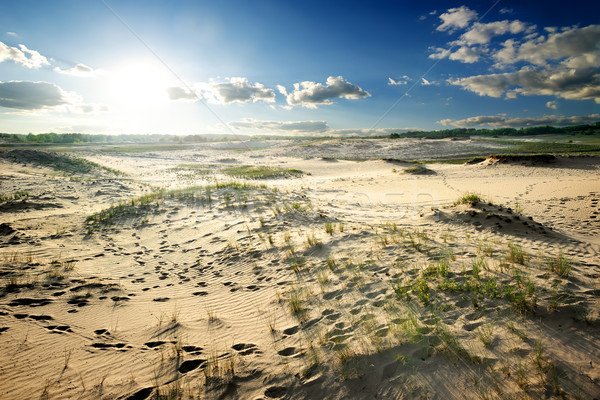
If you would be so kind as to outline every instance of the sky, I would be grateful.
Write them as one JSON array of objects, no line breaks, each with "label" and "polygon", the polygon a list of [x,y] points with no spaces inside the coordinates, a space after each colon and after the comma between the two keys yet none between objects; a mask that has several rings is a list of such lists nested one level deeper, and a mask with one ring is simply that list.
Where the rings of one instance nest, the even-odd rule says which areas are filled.
[{"label": "sky", "polygon": [[591,1],[529,1],[489,0],[453,2],[351,1],[203,1],[57,0],[49,1],[0,1],[0,132],[13,133],[71,132],[113,134],[378,135],[411,130],[575,125],[600,121],[600,3]]}]

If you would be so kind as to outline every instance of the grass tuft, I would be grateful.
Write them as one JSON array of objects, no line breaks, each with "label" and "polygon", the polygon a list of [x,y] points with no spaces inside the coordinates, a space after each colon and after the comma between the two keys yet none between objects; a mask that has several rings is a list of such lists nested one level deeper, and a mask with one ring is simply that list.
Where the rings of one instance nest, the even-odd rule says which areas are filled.
[{"label": "grass tuft", "polygon": [[454,202],[455,205],[463,204],[467,204],[473,206],[481,202],[483,202],[483,200],[479,195],[475,193],[468,192]]},{"label": "grass tuft", "polygon": [[289,169],[265,166],[254,166],[245,165],[241,166],[237,166],[226,168],[222,171],[226,174],[237,178],[258,179],[267,179],[285,177],[294,177],[304,175],[302,170],[287,168]]}]

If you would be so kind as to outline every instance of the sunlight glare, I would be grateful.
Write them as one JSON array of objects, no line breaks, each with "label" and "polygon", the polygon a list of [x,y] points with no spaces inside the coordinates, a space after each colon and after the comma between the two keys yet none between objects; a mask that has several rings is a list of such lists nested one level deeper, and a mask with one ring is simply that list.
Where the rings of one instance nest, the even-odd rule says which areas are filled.
[{"label": "sunlight glare", "polygon": [[128,107],[135,108],[142,108],[162,103],[168,100],[166,89],[169,86],[170,76],[164,67],[153,64],[148,62],[144,63],[139,62],[137,63],[129,63],[116,70],[112,79],[111,91],[117,102]]}]

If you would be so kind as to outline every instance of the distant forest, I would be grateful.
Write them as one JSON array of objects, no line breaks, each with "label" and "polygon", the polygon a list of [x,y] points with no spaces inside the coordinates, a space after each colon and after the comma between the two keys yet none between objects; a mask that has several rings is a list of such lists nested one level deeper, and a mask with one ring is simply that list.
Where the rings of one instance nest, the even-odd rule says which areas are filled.
[{"label": "distant forest", "polygon": [[215,142],[240,140],[240,136],[224,135],[137,135],[118,135],[96,134],[68,133],[52,133],[31,134],[16,134],[0,133],[0,143],[43,144],[112,144],[135,143],[194,143]]},{"label": "distant forest", "polygon": [[[203,135],[116,135],[98,134],[64,133],[60,134],[51,132],[38,134],[16,134],[0,133],[0,143],[29,144],[105,144],[140,143],[197,143],[246,140],[253,138],[258,140],[265,139],[287,139],[310,138],[306,136],[274,136],[218,135],[207,134]],[[594,124],[563,127],[543,126],[516,129],[512,128],[480,129],[468,128],[461,128],[431,131],[413,131],[397,133],[393,133],[388,136],[376,136],[380,138],[384,137],[397,138],[429,138],[433,139],[450,138],[462,138],[474,136],[493,137],[520,136],[547,135],[569,134],[590,135],[600,133],[600,121]]]},{"label": "distant forest", "polygon": [[595,124],[581,125],[562,127],[542,126],[523,128],[518,129],[512,128],[481,129],[467,128],[461,128],[432,131],[414,131],[398,133],[391,133],[390,138],[402,138],[406,137],[417,138],[421,137],[430,138],[454,138],[477,136],[491,137],[512,136],[524,136],[547,135],[567,134],[572,135],[576,134],[585,135],[590,135],[600,133],[600,122],[596,122]]}]

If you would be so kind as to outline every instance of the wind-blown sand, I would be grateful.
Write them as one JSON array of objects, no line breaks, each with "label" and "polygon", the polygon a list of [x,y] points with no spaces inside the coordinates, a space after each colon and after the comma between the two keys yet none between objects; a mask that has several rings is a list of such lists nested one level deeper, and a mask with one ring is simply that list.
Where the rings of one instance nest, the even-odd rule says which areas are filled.
[{"label": "wind-blown sand", "polygon": [[[431,173],[415,175],[403,172],[411,163],[376,160],[360,162],[306,157],[284,147],[260,151],[230,151],[206,148],[185,151],[111,155],[87,154],[85,158],[128,174],[120,177],[102,171],[69,178],[48,168],[1,160],[0,193],[27,191],[29,195],[0,202],[0,278],[0,399],[283,398],[595,398],[600,392],[599,303],[600,252],[600,159],[592,157],[559,158],[550,164],[490,161],[468,165],[428,164]],[[223,167],[245,163],[302,169],[303,177],[254,181],[243,187],[218,172]],[[115,204],[163,188],[174,190],[194,185],[216,184],[220,186],[149,196],[146,202],[123,203],[124,217],[86,222],[86,218]],[[466,192],[477,192],[485,200],[474,205],[453,203]]]}]

